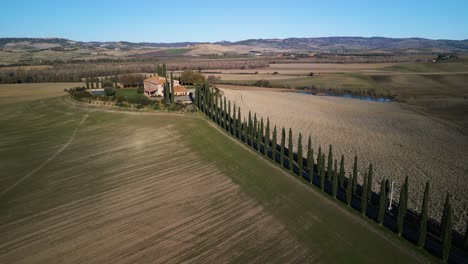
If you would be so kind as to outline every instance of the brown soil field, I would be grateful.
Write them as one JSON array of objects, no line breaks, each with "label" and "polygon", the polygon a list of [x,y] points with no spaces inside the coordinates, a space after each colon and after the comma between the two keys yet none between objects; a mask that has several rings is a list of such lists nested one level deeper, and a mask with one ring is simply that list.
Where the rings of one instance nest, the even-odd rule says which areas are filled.
[{"label": "brown soil field", "polygon": [[[182,263],[269,262],[273,261],[303,263],[314,258],[314,252],[290,234],[285,225],[274,218],[265,208],[242,192],[238,186],[211,163],[200,157],[183,140],[184,134],[176,127],[171,116],[159,117],[156,126],[141,126],[147,118],[129,116],[123,119],[116,118],[118,114],[99,114],[74,110],[67,105],[54,109],[43,103],[38,103],[32,117],[29,109],[20,107],[2,112],[2,122],[13,118],[10,112],[24,113],[18,122],[28,126],[34,130],[4,132],[0,144],[5,147],[13,148],[12,141],[23,142],[33,133],[36,139],[34,148],[19,159],[5,159],[0,168],[10,171],[9,176],[27,174],[28,178],[18,180],[14,177],[2,177],[0,231],[0,263]],[[57,133],[66,127],[75,129],[65,145],[58,143],[64,139]],[[37,155],[39,146],[51,144],[44,153]],[[45,114],[50,110],[55,111],[55,117]],[[35,160],[28,161],[29,155],[35,155]],[[183,122],[184,118],[177,117],[177,122]]]},{"label": "brown soil field", "polygon": [[466,223],[468,208],[468,135],[412,110],[399,103],[390,103],[368,102],[352,99],[333,97],[326,97],[266,91],[243,91],[241,86],[239,89],[223,89],[224,95],[242,109],[242,116],[248,116],[248,111],[256,112],[259,117],[270,118],[271,123],[278,125],[281,132],[281,126],[293,129],[294,141],[295,145],[300,131],[304,137],[303,145],[305,150],[308,135],[311,135],[314,148],[316,152],[319,145],[328,153],[328,145],[332,144],[335,159],[339,159],[344,153],[347,172],[351,171],[354,155],[358,155],[361,175],[371,162],[374,166],[374,176],[373,188],[376,192],[382,178],[396,180],[397,186],[401,185],[405,177],[409,175],[410,195],[409,204],[411,208],[420,209],[425,181],[431,181],[431,216],[439,221],[445,195],[448,191],[453,197],[456,226],[458,230],[463,229]]},{"label": "brown soil field", "polygon": [[0,84],[0,105],[28,101],[34,101],[32,100],[47,98],[65,95],[64,89],[71,88],[84,85],[83,83],[28,83],[24,84]]}]

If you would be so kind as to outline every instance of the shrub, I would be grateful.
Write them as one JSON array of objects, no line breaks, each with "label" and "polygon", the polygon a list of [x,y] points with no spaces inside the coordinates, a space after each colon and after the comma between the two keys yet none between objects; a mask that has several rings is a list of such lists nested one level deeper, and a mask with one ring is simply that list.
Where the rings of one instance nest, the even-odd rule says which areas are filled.
[{"label": "shrub", "polygon": [[111,87],[105,87],[104,90],[106,96],[112,96],[114,95],[116,91],[115,92],[115,87],[114,89],[111,85]]},{"label": "shrub", "polygon": [[138,87],[136,91],[138,93],[142,94],[144,91],[144,87]]},{"label": "shrub", "polygon": [[93,98],[93,95],[85,91],[76,91],[71,93],[72,97],[76,99],[87,98]]},{"label": "shrub", "polygon": [[110,87],[114,87],[113,82],[111,80],[107,79],[103,81],[102,86],[103,88]]}]

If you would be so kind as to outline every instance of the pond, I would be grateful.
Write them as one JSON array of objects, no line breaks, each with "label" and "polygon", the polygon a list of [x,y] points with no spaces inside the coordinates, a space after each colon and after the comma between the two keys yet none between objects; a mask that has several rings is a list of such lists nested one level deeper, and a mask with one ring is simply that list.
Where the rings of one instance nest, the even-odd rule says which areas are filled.
[{"label": "pond", "polygon": [[[383,97],[375,97],[362,95],[348,94],[328,93],[324,93],[317,96],[330,96],[348,98],[362,100],[366,101],[381,102],[390,102],[395,101],[391,98]],[[317,95],[309,91],[301,91],[297,93],[315,95]]]},{"label": "pond", "polygon": [[91,94],[96,95],[105,95],[105,94],[104,90],[96,90],[94,91],[90,91]]}]

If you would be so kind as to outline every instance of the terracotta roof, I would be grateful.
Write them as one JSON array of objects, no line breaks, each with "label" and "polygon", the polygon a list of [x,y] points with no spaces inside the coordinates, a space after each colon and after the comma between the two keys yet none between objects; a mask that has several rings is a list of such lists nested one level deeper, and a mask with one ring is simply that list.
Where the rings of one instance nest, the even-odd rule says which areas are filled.
[{"label": "terracotta roof", "polygon": [[176,85],[175,87],[174,85],[174,93],[177,93],[188,92],[188,91],[185,87],[180,85]]},{"label": "terracotta roof", "polygon": [[151,77],[144,80],[144,82],[147,82],[159,85],[163,85],[166,81],[166,78],[157,76],[153,76],[155,77]]}]

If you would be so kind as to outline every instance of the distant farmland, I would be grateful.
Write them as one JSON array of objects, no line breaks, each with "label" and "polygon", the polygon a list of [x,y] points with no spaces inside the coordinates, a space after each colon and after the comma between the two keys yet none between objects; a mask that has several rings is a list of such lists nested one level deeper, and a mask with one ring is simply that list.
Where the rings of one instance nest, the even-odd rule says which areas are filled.
[{"label": "distant farmland", "polygon": [[412,245],[385,231],[341,205],[334,203],[315,190],[304,185],[250,151],[241,146],[213,127],[199,114],[190,115],[110,113],[73,107],[61,98],[53,98],[0,106],[0,152],[2,176],[0,180],[0,232],[5,235],[0,237],[0,263],[49,263],[54,261],[72,263],[99,263],[105,262],[132,263],[165,262],[173,263],[268,262],[295,263],[326,262],[393,263],[425,263],[437,261],[414,250]]}]

